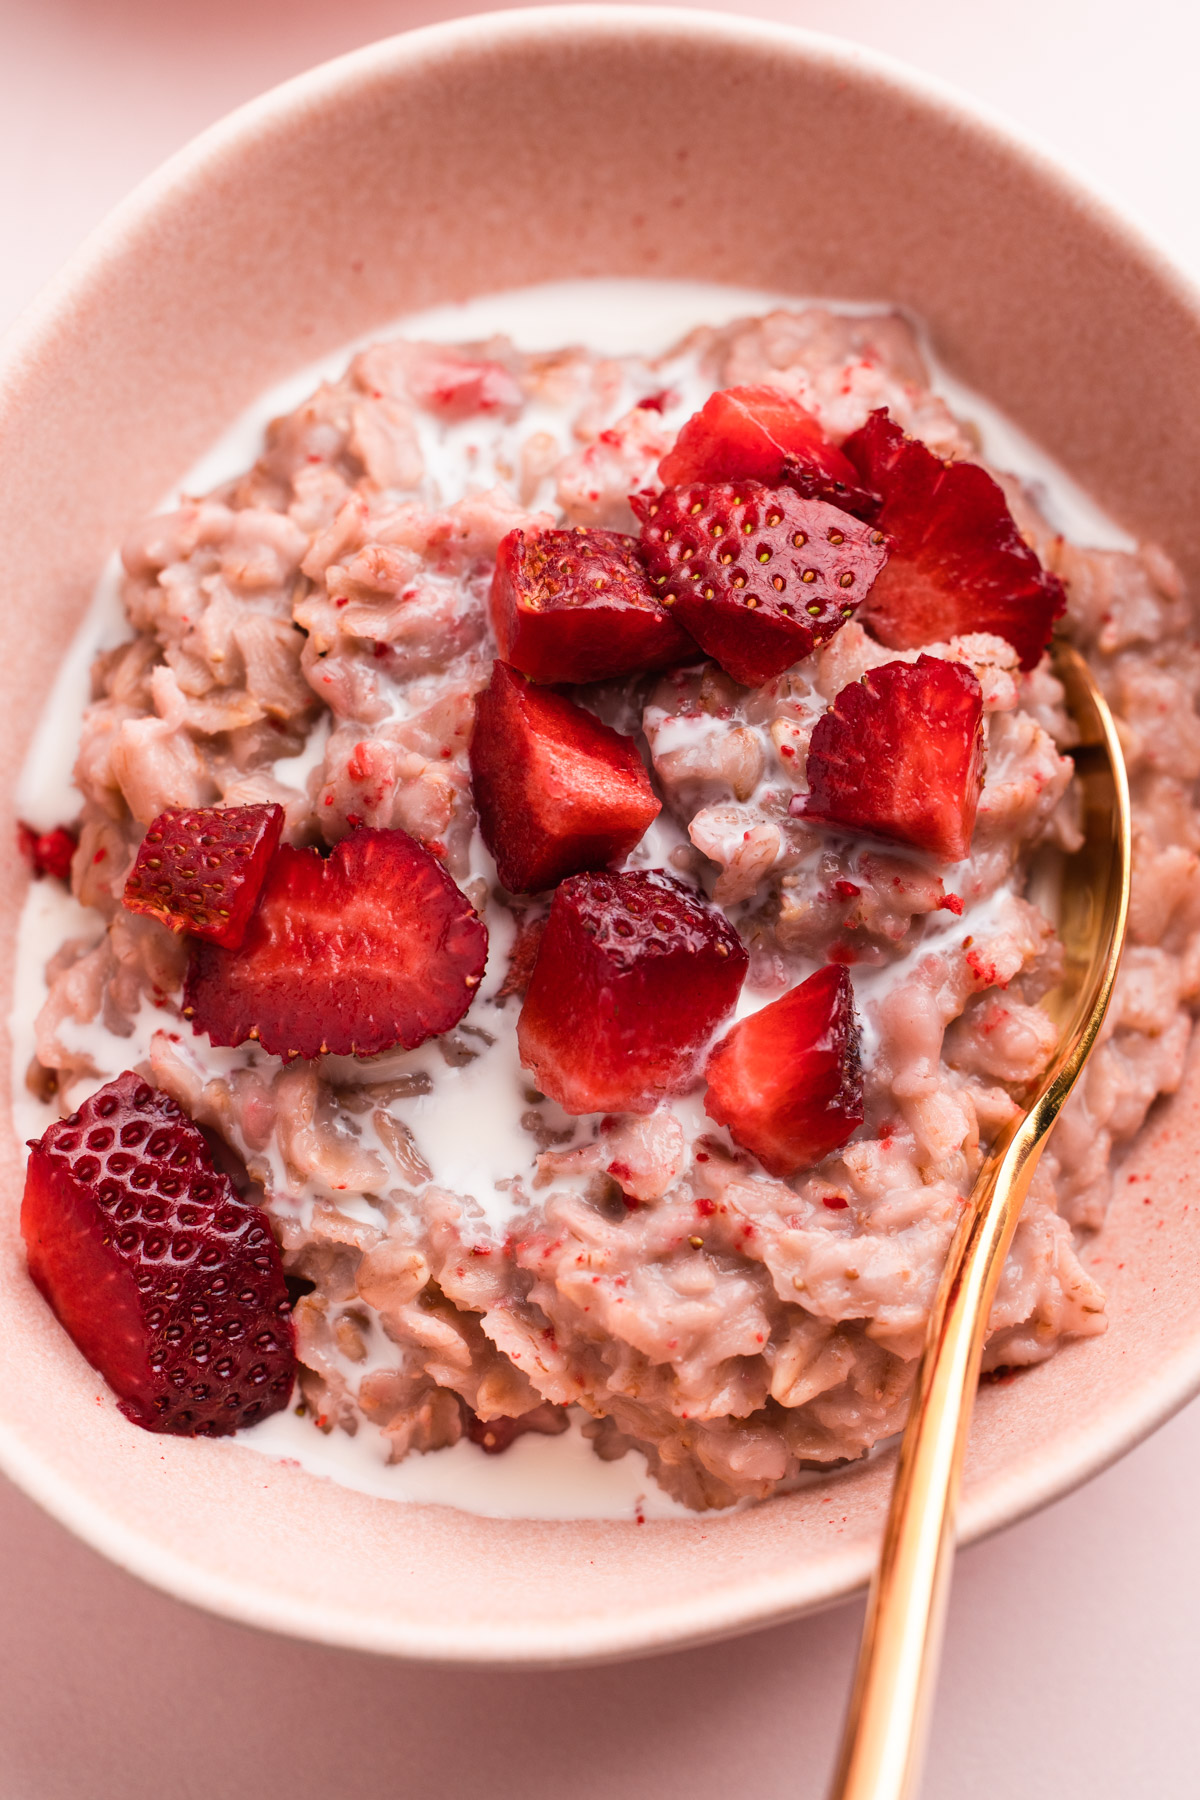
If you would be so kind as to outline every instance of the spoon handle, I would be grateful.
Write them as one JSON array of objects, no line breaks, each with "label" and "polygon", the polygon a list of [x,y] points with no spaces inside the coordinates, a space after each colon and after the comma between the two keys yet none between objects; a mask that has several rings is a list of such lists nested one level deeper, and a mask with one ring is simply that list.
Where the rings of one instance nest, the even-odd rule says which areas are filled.
[{"label": "spoon handle", "polygon": [[1054,662],[1081,739],[1074,754],[1084,828],[1082,848],[1065,861],[1058,906],[1065,978],[1044,1003],[1060,1028],[1058,1051],[1029,1110],[1006,1129],[985,1160],[955,1232],[932,1310],[898,1462],[880,1559],[873,1579],[856,1675],[830,1800],[908,1800],[917,1779],[940,1652],[964,1455],[988,1321],[1003,1266],[1043,1145],[1095,1042],[1112,992],[1126,926],[1130,889],[1131,837],[1128,790],[1119,737],[1110,711],[1083,658],[1067,643],[1058,643]]},{"label": "spoon handle", "polygon": [[965,1448],[982,1353],[984,1327],[1044,1137],[1020,1153],[1017,1140],[985,1169],[955,1232],[929,1326],[897,1467],[890,1511],[874,1580],[831,1800],[904,1800],[913,1790],[922,1757],[927,1719],[936,1679],[954,1543],[954,1528]]}]

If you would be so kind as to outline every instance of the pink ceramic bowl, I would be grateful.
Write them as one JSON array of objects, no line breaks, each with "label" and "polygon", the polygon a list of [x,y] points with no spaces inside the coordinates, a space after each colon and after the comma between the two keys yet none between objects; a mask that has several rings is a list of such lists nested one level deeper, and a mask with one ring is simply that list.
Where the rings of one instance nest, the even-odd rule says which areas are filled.
[{"label": "pink ceramic bowl", "polygon": [[[13,728],[0,750],[7,796],[58,660],[110,546],[260,390],[327,349],[417,308],[507,286],[588,274],[694,277],[806,294],[895,299],[925,318],[950,369],[1000,404],[1132,530],[1158,538],[1193,577],[1200,577],[1200,308],[1179,277],[1057,169],[940,90],[877,57],[791,29],[697,12],[567,8],[490,15],[406,35],[328,65],[248,106],[173,161],[110,220],[21,325],[0,368],[0,565],[22,648],[0,670],[0,703]],[[720,1636],[791,1616],[848,1594],[868,1575],[891,1473],[886,1457],[735,1516],[651,1523],[501,1521],[367,1498],[239,1448],[153,1437],[125,1424],[27,1281],[16,1228],[23,1155],[7,1124],[0,1131],[5,1202],[0,1219],[0,1465],[88,1543],[171,1592],[238,1619],[321,1640],[427,1659],[536,1664],[620,1656]],[[1123,1188],[1090,1259],[1109,1293],[1110,1331],[980,1396],[967,1474],[963,1530],[972,1539],[1047,1503],[1124,1452],[1200,1388],[1200,1208],[1187,1207],[1187,1174],[1200,1152],[1200,1084],[1195,1080],[1148,1124],[1132,1165],[1153,1181]],[[13,874],[0,891],[0,919],[10,942],[25,883]],[[7,1014],[12,970],[0,967]]]}]

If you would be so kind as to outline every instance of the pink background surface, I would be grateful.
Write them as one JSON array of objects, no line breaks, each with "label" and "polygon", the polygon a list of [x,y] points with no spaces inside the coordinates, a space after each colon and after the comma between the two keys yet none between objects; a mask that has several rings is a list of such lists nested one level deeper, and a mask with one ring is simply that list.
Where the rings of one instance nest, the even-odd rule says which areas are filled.
[{"label": "pink background surface", "polygon": [[[179,1800],[340,1794],[590,1800],[612,1795],[712,1800],[745,1790],[764,1800],[822,1794],[861,1616],[857,1605],[736,1643],[620,1668],[545,1675],[446,1674],[275,1639],[212,1620],[144,1588],[73,1541],[11,1489],[0,1486],[0,1792],[9,1800],[85,1795]],[[1194,1523],[1200,1462],[1200,1409],[1193,1407],[1132,1456],[1072,1498],[960,1558],[926,1792],[933,1797],[1195,1795],[1194,1696],[1200,1665],[1200,1555]],[[105,211],[171,150],[242,99],[326,56],[459,9],[391,0],[111,0],[0,0],[0,327],[6,324]],[[1107,0],[1015,0],[1003,9],[976,0],[763,0],[746,11],[841,32],[951,80],[1032,131],[1137,219],[1183,266],[1200,275],[1200,219],[1188,181],[1200,144],[1191,88],[1200,31],[1177,0],[1141,0],[1134,15]]]}]

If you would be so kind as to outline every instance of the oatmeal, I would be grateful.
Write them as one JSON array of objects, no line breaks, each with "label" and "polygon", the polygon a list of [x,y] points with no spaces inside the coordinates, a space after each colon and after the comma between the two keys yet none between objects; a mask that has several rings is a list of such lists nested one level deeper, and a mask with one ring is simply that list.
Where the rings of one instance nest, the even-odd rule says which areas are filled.
[{"label": "oatmeal", "polygon": [[[1132,936],[1106,1031],[1038,1169],[990,1322],[985,1368],[1022,1366],[1104,1326],[1104,1299],[1077,1252],[1105,1214],[1111,1153],[1179,1081],[1200,982],[1198,656],[1177,574],[1159,551],[1084,550],[1054,532],[1017,481],[981,469],[973,433],[932,389],[917,340],[902,318],[806,308],[697,332],[664,358],[519,353],[510,342],[377,344],[272,427],[253,469],[139,528],[122,550],[130,637],[97,660],[75,775],[83,797],[71,886],[92,919],[52,957],[29,1081],[65,1115],[126,1069],[175,1102],[218,1150],[220,1174],[267,1215],[289,1282],[305,1428],[381,1435],[393,1460],[469,1438],[495,1452],[521,1432],[554,1435],[578,1418],[601,1459],[639,1450],[666,1491],[694,1509],[765,1495],[807,1467],[859,1456],[900,1426],[941,1259],[984,1152],[1050,1059],[1054,1033],[1038,1002],[1058,976],[1058,939],[1027,890],[1034,857],[1077,846],[1069,716],[1044,651],[1056,613],[1091,661],[1120,719],[1136,809]],[[199,876],[163,900],[162,819],[234,819],[275,832],[229,945]]]}]

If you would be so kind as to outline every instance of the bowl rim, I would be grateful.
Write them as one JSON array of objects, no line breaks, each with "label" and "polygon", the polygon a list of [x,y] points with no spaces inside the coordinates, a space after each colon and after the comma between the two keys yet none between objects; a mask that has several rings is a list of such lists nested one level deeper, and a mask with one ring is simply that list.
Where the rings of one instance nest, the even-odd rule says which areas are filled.
[{"label": "bowl rim", "polygon": [[[1200,288],[1109,199],[1098,195],[1062,156],[988,105],[886,53],[804,27],[687,7],[582,4],[529,7],[457,17],[378,40],[291,78],[238,107],[175,152],[107,215],[6,330],[0,343],[0,424],[7,391],[17,387],[62,316],[87,306],[89,291],[161,209],[247,140],[285,126],[315,104],[380,73],[418,70],[460,50],[478,56],[522,42],[569,42],[580,35],[698,40],[787,55],[898,91],[1027,167],[1119,245],[1157,283],[1200,320]],[[9,1426],[0,1420],[0,1471],[73,1533],[116,1564],[173,1596],[240,1623],[324,1644],[434,1663],[522,1667],[595,1663],[715,1641],[836,1604],[861,1589],[873,1569],[874,1549],[868,1540],[789,1572],[777,1570],[621,1617],[418,1627],[234,1581],[147,1541],[56,1471]],[[1200,1390],[1199,1332],[1099,1423],[1005,1469],[964,1497],[958,1542],[972,1543],[1062,1497],[1136,1446]]]}]

